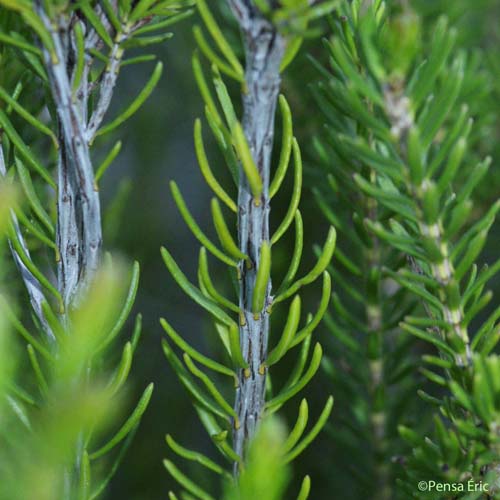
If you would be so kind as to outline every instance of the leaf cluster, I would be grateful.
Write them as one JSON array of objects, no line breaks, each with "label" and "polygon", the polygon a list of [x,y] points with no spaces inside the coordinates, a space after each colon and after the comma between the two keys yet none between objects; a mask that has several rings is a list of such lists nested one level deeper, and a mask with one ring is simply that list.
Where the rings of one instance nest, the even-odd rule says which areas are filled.
[{"label": "leaf cluster", "polygon": [[[469,109],[463,102],[464,91],[475,78],[467,67],[478,63],[456,48],[457,33],[443,17],[437,21],[431,41],[422,55],[409,50],[404,37],[415,37],[415,30],[399,31],[399,22],[393,18],[386,20],[383,2],[376,2],[362,14],[359,3],[354,2],[332,23],[335,34],[326,44],[329,57],[329,69],[318,67],[324,77],[313,91],[328,121],[323,137],[316,145],[317,155],[330,168],[330,199],[318,191],[318,201],[326,216],[337,221],[343,233],[364,250],[366,258],[376,248],[377,257],[384,255],[375,271],[395,293],[383,300],[398,313],[380,326],[383,332],[396,328],[401,345],[408,345],[408,334],[431,345],[435,351],[432,355],[424,355],[417,366],[432,388],[428,392],[420,387],[417,394],[436,411],[433,434],[422,436],[418,430],[403,425],[399,432],[412,449],[401,483],[405,495],[415,495],[415,484],[443,470],[443,481],[460,483],[471,477],[478,481],[491,472],[497,460],[497,442],[487,430],[496,423],[495,380],[483,373],[496,369],[496,356],[491,354],[498,342],[498,308],[479,319],[494,296],[486,288],[489,281],[499,270],[498,262],[481,268],[476,264],[500,206],[496,201],[482,214],[472,214],[474,192],[489,170],[491,159],[477,160],[472,149],[477,144]],[[354,329],[372,335],[338,299],[329,325],[336,338],[347,346],[348,351],[357,351],[360,345],[346,334]],[[347,197],[356,192],[368,209],[364,212],[355,209],[350,225],[338,217],[331,199],[346,205]],[[344,282],[349,301],[367,301],[367,308],[372,305],[372,287],[367,286],[363,295],[351,282]],[[396,347],[390,367],[402,360],[396,375],[385,380],[401,383],[402,374],[408,374],[408,357]],[[478,409],[479,385],[483,394],[491,394],[492,405],[487,414]],[[354,275],[367,276],[352,259],[344,259],[339,263]],[[387,47],[405,52],[400,57],[386,59]],[[418,22],[414,13],[399,13]],[[397,60],[405,61],[403,68],[393,66]],[[364,279],[371,283],[373,271]],[[404,39],[394,36],[395,29]]]}]

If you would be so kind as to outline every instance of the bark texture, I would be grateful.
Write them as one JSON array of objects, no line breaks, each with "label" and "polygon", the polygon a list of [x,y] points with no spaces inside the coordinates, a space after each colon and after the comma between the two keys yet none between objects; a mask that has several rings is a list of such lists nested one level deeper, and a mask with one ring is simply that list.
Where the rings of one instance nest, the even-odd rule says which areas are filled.
[{"label": "bark texture", "polygon": [[37,2],[37,13],[50,34],[53,45],[53,53],[44,48],[44,63],[48,74],[52,96],[57,110],[59,148],[57,175],[57,215],[56,242],[59,250],[58,273],[58,286],[65,308],[70,307],[77,299],[78,295],[86,289],[98,267],[100,258],[102,242],[101,214],[98,190],[94,181],[94,173],[90,156],[87,123],[88,98],[90,93],[88,75],[92,60],[86,56],[82,78],[79,86],[74,90],[72,83],[74,76],[76,58],[74,32],[74,23],[81,23],[85,38],[86,48],[96,48],[99,43],[98,37],[74,15],[67,17],[62,14],[56,23],[48,17],[41,4]]},{"label": "bark texture", "polygon": [[[256,204],[244,172],[240,168],[240,176],[238,200],[238,229],[240,250],[250,257],[251,266],[240,263],[240,340],[243,356],[250,367],[239,371],[238,378],[239,385],[236,392],[235,410],[239,420],[235,420],[233,440],[235,452],[243,458],[246,444],[252,437],[264,408],[265,398],[266,370],[264,364],[266,359],[269,331],[269,316],[267,309],[272,303],[270,279],[267,288],[267,296],[263,310],[257,315],[252,314],[252,296],[263,242],[269,242],[269,222],[270,206],[269,199],[270,163],[273,144],[275,111],[280,85],[280,66],[284,53],[285,41],[272,24],[261,16],[251,2],[233,0],[230,4],[240,24],[244,40],[246,60],[245,78],[246,84],[243,94],[243,128],[254,160],[263,182],[262,198]],[[239,472],[235,464],[235,473]]]}]

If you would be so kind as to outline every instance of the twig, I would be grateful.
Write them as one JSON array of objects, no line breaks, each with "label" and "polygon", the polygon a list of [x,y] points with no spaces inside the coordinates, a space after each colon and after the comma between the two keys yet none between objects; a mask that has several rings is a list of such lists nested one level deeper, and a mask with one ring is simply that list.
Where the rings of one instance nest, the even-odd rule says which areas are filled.
[{"label": "twig", "polygon": [[[240,370],[238,375],[239,383],[236,393],[235,410],[238,418],[233,435],[235,452],[242,458],[246,443],[252,438],[264,407],[266,371],[265,367],[269,330],[269,315],[266,309],[259,315],[252,314],[252,296],[263,242],[269,242],[269,198],[270,164],[273,143],[275,110],[280,86],[280,66],[286,42],[270,22],[261,16],[248,0],[229,0],[230,5],[240,25],[244,40],[246,59],[245,90],[243,96],[243,128],[255,163],[261,176],[263,187],[261,199],[256,203],[245,175],[241,169],[238,199],[239,246],[242,252],[250,257],[251,265],[250,269],[243,261],[240,267],[241,280],[240,285],[240,341],[243,355],[249,366],[247,370]],[[272,303],[270,279],[267,289],[266,307]],[[238,474],[238,468],[235,464],[234,470]]]},{"label": "twig", "polygon": [[94,175],[90,157],[88,144],[85,133],[86,129],[82,114],[86,102],[75,103],[72,98],[70,79],[68,72],[68,23],[62,18],[56,27],[49,19],[40,1],[36,1],[36,12],[45,27],[50,34],[54,48],[54,54],[50,54],[46,47],[42,50],[59,121],[61,148],[58,165],[58,182],[59,186],[57,207],[58,211],[57,240],[60,256],[58,268],[58,285],[65,307],[70,306],[79,292],[87,287],[98,267],[102,242],[102,234],[99,195],[94,186]]}]

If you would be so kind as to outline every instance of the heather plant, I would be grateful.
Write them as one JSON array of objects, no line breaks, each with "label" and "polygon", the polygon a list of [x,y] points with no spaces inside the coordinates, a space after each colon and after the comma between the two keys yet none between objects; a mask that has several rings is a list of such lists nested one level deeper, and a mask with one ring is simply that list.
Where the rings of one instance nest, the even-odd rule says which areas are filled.
[{"label": "heather plant", "polygon": [[[469,489],[471,485],[489,484],[488,495],[497,493],[498,436],[495,429],[498,416],[498,358],[494,351],[498,341],[498,308],[480,317],[494,296],[486,287],[499,269],[499,262],[481,268],[476,264],[500,205],[498,201],[472,214],[480,183],[491,167],[491,158],[476,158],[480,146],[485,123],[474,115],[481,107],[484,93],[474,97],[470,90],[478,80],[488,86],[485,61],[457,49],[457,32],[443,17],[435,21],[432,38],[426,42],[422,36],[421,17],[406,4],[387,16],[384,2],[352,2],[332,23],[334,33],[326,44],[330,65],[319,68],[322,78],[313,91],[328,124],[316,140],[316,156],[329,181],[328,186],[315,188],[319,207],[344,237],[346,248],[357,248],[355,253],[336,251],[338,262],[333,274],[343,293],[334,296],[326,325],[335,339],[334,356],[344,362],[325,365],[339,391],[346,393],[343,423],[348,421],[346,433],[331,433],[373,472],[357,481],[360,491],[382,498],[402,497],[443,498],[442,492],[420,491],[415,486],[430,479],[456,485],[466,498],[481,498],[485,491]],[[430,343],[434,348],[416,360],[415,342]],[[367,439],[372,453],[359,454]],[[415,381],[415,369],[428,380]],[[423,402],[417,404],[412,395],[418,395]]]},{"label": "heather plant", "polygon": [[[494,0],[391,0],[0,0],[0,500],[75,500],[168,497],[172,500],[397,499],[500,499],[499,459],[500,379],[497,239],[499,123],[498,5]],[[143,273],[139,284],[139,264],[104,251],[115,246],[125,253],[131,240]],[[160,227],[164,246],[158,256],[159,237],[143,242],[141,228]],[[183,19],[180,42],[169,41],[171,25]],[[185,88],[196,87],[196,120]],[[163,55],[172,68],[163,88]],[[155,247],[154,259],[142,247]]]},{"label": "heather plant", "polygon": [[[27,343],[27,354],[33,371],[30,377],[14,371],[17,356],[12,355],[13,370],[2,385],[9,413],[2,420],[0,469],[2,473],[1,498],[12,499],[43,498],[91,499],[104,492],[150,400],[153,385],[148,385],[133,411],[125,420],[118,410],[141,330],[141,315],[137,316],[130,341],[125,342],[119,361],[110,350],[129,316],[138,287],[139,269],[137,262],[126,273],[121,263],[103,255],[101,211],[99,195],[100,180],[122,147],[119,140],[96,167],[91,150],[96,138],[110,133],[136,112],[150,95],[163,72],[159,61],[139,94],[110,121],[106,116],[121,67],[146,62],[156,59],[148,53],[125,59],[124,54],[136,47],[148,47],[171,37],[165,28],[191,12],[183,9],[187,3],[167,1],[110,2],[25,1],[0,1],[1,80],[0,85],[0,175],[6,187],[13,180],[20,185],[25,202],[10,207],[7,219],[7,238],[13,260],[25,288],[21,301],[25,306],[16,308],[2,295],[2,327],[17,331]],[[104,436],[100,431],[113,415],[115,420]]]},{"label": "heather plant", "polygon": [[[211,202],[213,224],[222,249],[215,245],[195,221],[176,183],[171,183],[172,195],[185,222],[201,245],[198,270],[198,287],[190,283],[166,248],[162,248],[162,256],[172,276],[186,294],[214,318],[214,331],[219,337],[223,348],[218,355],[222,362],[209,358],[187,343],[165,319],[160,320],[169,340],[162,341],[165,355],[191,396],[198,415],[217,448],[232,466],[233,475],[243,486],[246,482],[247,449],[255,434],[261,420],[273,414],[304,388],[318,370],[322,355],[321,345],[316,342],[309,359],[312,333],[322,319],[331,294],[331,279],[326,269],[335,248],[336,232],[332,226],[315,265],[300,278],[296,278],[303,249],[303,228],[299,205],[302,189],[302,163],[300,147],[294,135],[291,112],[285,97],[279,94],[281,73],[292,60],[311,21],[332,9],[332,1],[312,7],[303,2],[290,2],[278,8],[263,2],[228,2],[240,28],[244,46],[245,62],[241,63],[226,39],[207,3],[202,0],[197,3],[200,14],[220,54],[216,53],[197,26],[194,31],[199,47],[212,64],[212,80],[217,102],[214,97],[197,54],[193,57],[193,71],[206,106],[206,118],[235,184],[231,191],[221,185],[211,167],[204,148],[201,120],[196,121],[194,131],[195,148],[202,175],[215,195]],[[275,459],[284,465],[293,460],[318,434],[331,412],[333,401],[331,396],[310,431],[302,438],[308,419],[308,404],[305,398],[300,404],[296,423],[283,445],[283,454]],[[279,241],[294,222],[295,243],[288,270],[278,287],[273,287],[272,254]],[[270,217],[271,203],[281,186],[291,163],[293,163],[293,187],[289,206],[272,234]],[[209,272],[208,253],[227,266],[236,291],[236,298],[229,298],[217,290]],[[302,315],[299,291],[322,276],[322,295],[317,311],[308,315]],[[270,370],[294,347],[297,364],[280,390],[274,390]],[[167,442],[172,450],[182,457],[195,460],[216,473],[226,476],[224,468],[200,454],[183,448],[167,435]],[[185,491],[201,498],[214,498],[182,473],[169,459],[164,465]],[[275,113],[278,101],[283,124],[279,161],[271,169]],[[238,116],[222,76],[222,72],[242,86],[242,120]],[[270,322],[273,312],[286,301],[290,302],[286,323],[278,327],[279,334],[271,336]],[[228,378],[235,391],[230,404],[226,397],[227,389],[222,390],[196,363]],[[311,480],[306,475],[298,498],[308,498]],[[228,224],[220,202],[230,211],[233,222]],[[181,350],[184,364],[172,348],[172,342]],[[277,497],[268,491],[269,499]]]}]

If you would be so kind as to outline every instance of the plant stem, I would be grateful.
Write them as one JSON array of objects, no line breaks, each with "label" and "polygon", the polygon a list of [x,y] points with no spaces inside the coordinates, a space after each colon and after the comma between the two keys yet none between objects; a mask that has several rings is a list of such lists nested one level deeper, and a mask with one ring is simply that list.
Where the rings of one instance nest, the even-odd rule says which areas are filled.
[{"label": "plant stem", "polygon": [[[442,304],[443,319],[449,324],[450,330],[441,334],[444,339],[448,335],[453,335],[462,341],[464,347],[462,352],[455,356],[456,365],[462,367],[470,366],[472,355],[467,328],[463,324],[464,315],[461,305],[455,306],[451,303],[449,289],[453,287],[459,288],[455,276],[455,270],[450,258],[448,245],[444,235],[442,224],[440,218],[434,223],[428,224],[423,215],[424,198],[429,185],[429,179],[424,179],[419,186],[407,179],[407,188],[415,200],[417,205],[418,229],[423,239],[432,239],[440,253],[440,261],[431,263],[430,267],[432,276],[440,286],[439,293],[439,298]],[[403,158],[407,158],[407,140],[408,132],[413,124],[413,118],[409,108],[409,100],[404,96],[403,89],[396,85],[395,89],[386,89],[385,93],[387,112],[391,120],[393,133],[396,133],[399,138],[399,147]],[[418,267],[416,263],[412,261],[414,267]]]},{"label": "plant stem", "polygon": [[[269,330],[269,316],[267,308],[271,303],[271,280],[269,279],[264,309],[258,314],[252,314],[252,296],[263,242],[269,242],[269,220],[270,206],[269,199],[270,163],[273,143],[275,110],[280,86],[280,66],[284,51],[284,40],[271,23],[262,17],[249,1],[231,0],[230,4],[240,24],[244,40],[246,59],[245,88],[243,94],[243,128],[255,163],[261,176],[263,187],[261,198],[257,201],[252,194],[247,178],[240,167],[238,202],[238,225],[240,250],[249,257],[249,264],[242,261],[240,265],[240,342],[243,356],[248,365],[248,369],[241,369],[238,374],[239,385],[236,391],[235,410],[238,418],[234,422],[233,444],[235,452],[243,459],[246,444],[253,436],[264,407],[265,397],[266,371],[264,364],[266,359]],[[238,475],[238,468],[235,463],[234,472]]]},{"label": "plant stem", "polygon": [[72,28],[67,17],[60,15],[55,24],[47,15],[41,3],[37,0],[36,11],[50,35],[54,48],[52,54],[47,48],[43,49],[45,66],[49,77],[50,87],[57,111],[60,147],[58,162],[57,241],[60,258],[58,265],[58,287],[62,297],[65,309],[71,306],[79,293],[86,289],[99,264],[102,241],[102,234],[99,196],[94,181],[94,176],[86,133],[87,100],[89,96],[87,74],[82,78],[81,88],[76,91],[74,100],[71,86],[72,54]]},{"label": "plant stem", "polygon": [[[380,292],[381,294],[380,273],[381,263],[379,239],[372,235],[372,247],[365,250],[366,275],[366,292],[367,302],[365,310],[366,318],[369,334],[368,344],[370,383],[371,413],[371,422],[374,453],[377,500],[388,500],[391,496],[389,484],[389,470],[386,453],[386,402],[384,372],[384,342],[382,328],[383,322]],[[376,222],[378,218],[377,201],[369,197],[366,203],[367,216],[371,221]],[[376,178],[375,173],[371,171],[371,181],[375,182]],[[369,282],[374,279],[374,283]]]}]

